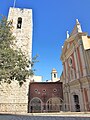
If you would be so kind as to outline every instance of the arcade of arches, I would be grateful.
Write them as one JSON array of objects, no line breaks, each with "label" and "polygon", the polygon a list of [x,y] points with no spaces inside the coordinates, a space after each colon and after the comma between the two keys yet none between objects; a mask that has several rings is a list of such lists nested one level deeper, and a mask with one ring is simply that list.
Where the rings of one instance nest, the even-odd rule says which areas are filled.
[{"label": "arcade of arches", "polygon": [[42,100],[36,97],[32,99],[29,104],[29,112],[57,112],[62,111],[63,104],[63,100],[60,99],[56,97],[55,98],[51,98],[45,103],[42,102]]},{"label": "arcade of arches", "polygon": [[55,82],[57,83],[49,82],[51,83],[46,82],[48,83],[39,82],[41,83],[37,82],[39,83],[32,82],[34,83],[30,83],[30,87],[29,92],[30,90],[29,97],[28,108],[28,112],[58,112],[63,110],[63,94],[62,87],[62,83],[58,82],[59,83]]}]

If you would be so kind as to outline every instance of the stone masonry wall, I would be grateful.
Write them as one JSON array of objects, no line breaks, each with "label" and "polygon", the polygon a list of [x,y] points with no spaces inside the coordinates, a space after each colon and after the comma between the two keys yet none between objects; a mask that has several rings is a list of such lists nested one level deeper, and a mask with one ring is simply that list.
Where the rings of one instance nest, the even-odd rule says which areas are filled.
[{"label": "stone masonry wall", "polygon": [[[12,31],[14,36],[16,37],[16,39],[13,47],[17,49],[20,48],[25,55],[31,59],[32,57],[32,26],[33,28],[32,19],[32,9],[26,9],[14,8],[10,8],[8,17],[8,21],[12,21],[13,29]],[[19,30],[17,27],[18,22],[18,18],[22,18],[22,22],[21,27]]]},{"label": "stone masonry wall", "polygon": [[24,83],[20,88],[18,81],[12,81],[12,83],[10,84],[2,82],[0,86],[0,112],[11,112],[15,113],[17,112],[22,113],[20,112],[27,113],[28,109],[28,86],[29,82]]}]

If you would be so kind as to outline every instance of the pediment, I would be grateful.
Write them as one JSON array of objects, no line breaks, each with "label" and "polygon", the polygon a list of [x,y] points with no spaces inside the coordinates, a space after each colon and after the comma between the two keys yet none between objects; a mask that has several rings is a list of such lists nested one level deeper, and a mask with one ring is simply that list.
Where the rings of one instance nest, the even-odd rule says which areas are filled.
[{"label": "pediment", "polygon": [[74,38],[73,37],[69,37],[69,38],[65,40],[63,48],[63,53],[66,53],[67,51],[70,47],[74,41]]},{"label": "pediment", "polygon": [[75,25],[73,30],[72,31],[70,35],[70,37],[79,33],[82,33],[81,25],[80,24],[77,18],[76,21],[76,25]]},{"label": "pediment", "polygon": [[64,55],[68,50],[74,41],[76,36],[78,35],[76,34],[81,34],[82,32],[81,26],[78,20],[79,19],[76,19],[76,23],[70,35],[69,35],[67,30],[67,38],[64,43],[64,45],[62,51],[62,55]]},{"label": "pediment", "polygon": [[70,33],[70,37],[78,33],[77,26],[75,26],[71,34]]}]

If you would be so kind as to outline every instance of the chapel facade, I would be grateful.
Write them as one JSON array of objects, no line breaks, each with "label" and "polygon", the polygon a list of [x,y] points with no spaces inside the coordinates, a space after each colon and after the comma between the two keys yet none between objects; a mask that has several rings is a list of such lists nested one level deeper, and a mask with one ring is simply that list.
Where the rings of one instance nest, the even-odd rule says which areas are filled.
[{"label": "chapel facade", "polygon": [[63,95],[62,82],[32,82],[32,84],[31,82],[29,86],[28,105],[28,112],[32,113],[51,112],[58,112],[63,111]]},{"label": "chapel facade", "polygon": [[85,32],[83,32],[80,24],[77,18],[76,23],[76,25],[75,25],[73,30],[71,34],[69,35],[67,32],[67,38],[64,43],[64,46],[62,48],[62,52],[61,57],[60,57],[63,64],[63,71],[61,76],[61,80],[63,83],[63,87],[64,105],[64,111],[74,111],[78,112],[83,111],[90,111],[90,36]]}]

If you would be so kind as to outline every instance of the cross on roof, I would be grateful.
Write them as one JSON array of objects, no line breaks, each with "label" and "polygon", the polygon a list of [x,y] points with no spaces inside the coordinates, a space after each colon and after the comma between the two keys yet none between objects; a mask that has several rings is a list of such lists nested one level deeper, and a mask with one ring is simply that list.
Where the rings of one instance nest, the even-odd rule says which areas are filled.
[{"label": "cross on roof", "polygon": [[14,0],[13,8],[14,6],[15,8],[16,2],[16,0]]}]

